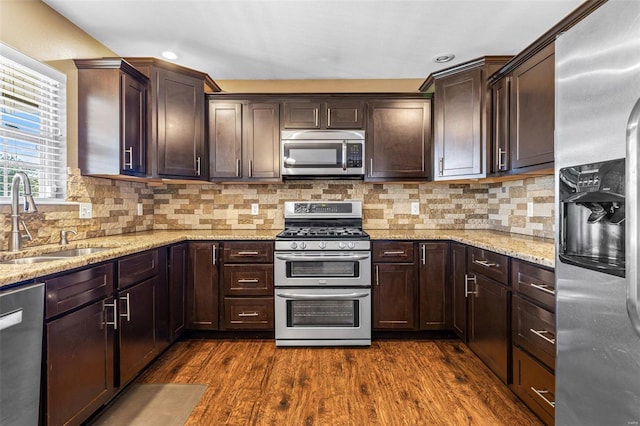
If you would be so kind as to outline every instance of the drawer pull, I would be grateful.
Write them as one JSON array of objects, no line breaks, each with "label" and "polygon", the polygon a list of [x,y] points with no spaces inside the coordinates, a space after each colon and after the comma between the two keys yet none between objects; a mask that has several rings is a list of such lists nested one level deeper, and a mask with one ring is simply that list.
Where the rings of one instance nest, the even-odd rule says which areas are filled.
[{"label": "drawer pull", "polygon": [[548,285],[542,284],[527,283],[520,281],[519,280],[519,284],[524,285],[528,285],[534,288],[549,294],[554,295],[555,295],[555,291],[550,289]]},{"label": "drawer pull", "polygon": [[555,401],[551,401],[544,396],[546,394],[550,394],[552,395],[550,391],[546,390],[538,390],[533,387],[529,388],[537,395],[553,408],[555,408]]},{"label": "drawer pull", "polygon": [[530,329],[530,331],[547,342],[555,345],[555,335],[553,338],[549,338],[544,335],[546,334],[550,334],[553,336],[550,332],[545,330],[541,330],[539,331],[534,329]]},{"label": "drawer pull", "polygon": [[499,267],[499,264],[488,262],[490,261],[484,260],[475,259],[473,262],[482,266],[490,268],[495,267]]},{"label": "drawer pull", "polygon": [[406,254],[406,252],[404,251],[385,251],[384,253],[383,251],[383,256],[401,256]]},{"label": "drawer pull", "polygon": [[238,279],[237,282],[242,284],[251,283],[258,283],[259,281],[259,279]]},{"label": "drawer pull", "polygon": [[421,263],[424,265],[426,265],[426,244],[422,244],[421,247]]},{"label": "drawer pull", "polygon": [[240,317],[255,317],[259,316],[259,313],[254,311],[255,312],[242,312],[237,315]]},{"label": "drawer pull", "polygon": [[240,251],[236,253],[238,254],[236,255],[241,256],[255,256],[259,255],[259,252],[257,251]]},{"label": "drawer pull", "polygon": [[469,286],[469,282],[473,282],[474,284],[478,283],[476,281],[476,277],[465,274],[465,298],[468,298],[469,295],[476,295],[478,291],[469,291],[468,288]]},{"label": "drawer pull", "polygon": [[117,330],[118,326],[118,322],[116,321],[117,315],[117,305],[115,300],[114,299],[113,303],[104,303],[107,301],[103,301],[103,308],[108,308],[108,307],[112,308],[114,321],[112,322],[106,321],[106,312],[105,315],[105,320],[104,325],[112,325],[114,326],[114,330]]}]

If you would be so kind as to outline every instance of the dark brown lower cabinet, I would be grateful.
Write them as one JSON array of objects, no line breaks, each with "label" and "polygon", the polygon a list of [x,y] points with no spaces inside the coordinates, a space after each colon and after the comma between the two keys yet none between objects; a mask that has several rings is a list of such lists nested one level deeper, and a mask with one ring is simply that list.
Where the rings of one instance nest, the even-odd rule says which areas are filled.
[{"label": "dark brown lower cabinet", "polygon": [[155,331],[156,293],[159,282],[158,276],[147,280],[118,293],[119,307],[119,327],[118,331],[119,339],[119,386],[124,386],[158,354]]},{"label": "dark brown lower cabinet", "polygon": [[449,284],[449,243],[419,243],[419,250],[420,259],[419,266],[420,329],[425,330],[444,330],[450,328],[451,318],[451,288]]},{"label": "dark brown lower cabinet", "polygon": [[529,408],[533,411],[544,421],[546,425],[553,425],[555,416],[555,378],[553,373],[525,352],[514,346],[513,349],[513,382],[510,387],[526,404]]},{"label": "dark brown lower cabinet", "polygon": [[188,245],[184,243],[169,247],[169,275],[168,279],[169,293],[169,334],[170,342],[175,341],[182,333],[186,327],[186,286],[188,273]]},{"label": "dark brown lower cabinet", "polygon": [[414,264],[390,263],[375,263],[374,268],[374,276],[372,288],[373,304],[373,329],[404,329],[411,330],[415,329],[415,305],[416,272]]},{"label": "dark brown lower cabinet", "polygon": [[464,342],[467,342],[467,286],[466,282],[467,276],[466,272],[467,262],[467,247],[463,244],[451,243],[451,269],[452,291],[452,327],[457,336]]},{"label": "dark brown lower cabinet", "polygon": [[468,283],[469,299],[468,345],[478,356],[503,382],[508,383],[510,375],[509,366],[510,333],[509,328],[509,313],[510,291],[504,286],[482,275],[476,275],[472,278],[473,283]]},{"label": "dark brown lower cabinet", "polygon": [[104,321],[113,321],[113,311],[109,308],[105,308],[105,304],[114,304],[112,300],[102,299],[46,324],[46,349],[47,353],[46,388],[46,424],[51,425],[78,425],[114,395],[114,337],[114,327],[106,325]]},{"label": "dark brown lower cabinet", "polygon": [[189,243],[189,257],[187,301],[188,329],[217,330],[219,326],[219,289],[218,282],[219,276],[218,263],[219,243]]}]

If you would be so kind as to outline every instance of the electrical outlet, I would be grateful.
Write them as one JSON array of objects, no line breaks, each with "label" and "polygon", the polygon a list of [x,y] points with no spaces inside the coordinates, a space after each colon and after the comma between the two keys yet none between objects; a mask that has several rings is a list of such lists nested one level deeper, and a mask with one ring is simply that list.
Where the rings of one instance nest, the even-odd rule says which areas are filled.
[{"label": "electrical outlet", "polygon": [[533,215],[533,207],[534,203],[532,202],[528,202],[527,205],[527,217],[532,217]]},{"label": "electrical outlet", "polygon": [[259,213],[259,204],[255,203],[251,204],[251,214],[254,215],[258,215]]},{"label": "electrical outlet", "polygon": [[412,202],[411,205],[411,214],[414,215],[419,215],[420,211],[420,209],[419,202]]},{"label": "electrical outlet", "polygon": [[92,217],[92,204],[90,203],[79,203],[79,218],[84,219],[91,219]]},{"label": "electrical outlet", "polygon": [[137,215],[139,216],[143,215],[143,205],[142,203],[138,203],[137,206]]}]

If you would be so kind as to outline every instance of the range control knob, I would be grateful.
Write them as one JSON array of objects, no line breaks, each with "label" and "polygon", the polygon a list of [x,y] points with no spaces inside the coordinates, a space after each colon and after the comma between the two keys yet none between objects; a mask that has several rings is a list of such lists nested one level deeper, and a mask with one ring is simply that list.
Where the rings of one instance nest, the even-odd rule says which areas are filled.
[{"label": "range control knob", "polygon": [[348,244],[348,248],[350,249],[354,249],[355,247],[355,242],[349,242]]},{"label": "range control knob", "polygon": [[300,244],[300,248],[303,249],[304,249],[308,246],[307,245],[305,242],[301,242]]},{"label": "range control knob", "polygon": [[347,245],[343,242],[340,242],[339,241],[338,246],[340,249],[344,249],[346,246]]},{"label": "range control knob", "polygon": [[318,245],[320,249],[322,249],[326,248],[327,245],[326,242],[322,241],[324,242],[319,242],[319,244]]},{"label": "range control knob", "polygon": [[298,245],[297,244],[296,242],[291,242],[290,245],[291,249],[296,249]]}]

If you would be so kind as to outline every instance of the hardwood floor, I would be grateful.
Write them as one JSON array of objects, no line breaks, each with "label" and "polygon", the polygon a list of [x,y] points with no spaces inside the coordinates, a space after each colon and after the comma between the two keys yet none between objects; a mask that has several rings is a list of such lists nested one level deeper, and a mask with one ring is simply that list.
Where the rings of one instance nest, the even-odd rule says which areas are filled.
[{"label": "hardwood floor", "polygon": [[273,340],[183,340],[174,345],[144,372],[137,383],[205,383],[209,386],[188,420],[187,425],[475,425],[541,425],[540,421],[519,400],[466,346],[455,340],[377,340],[368,348],[276,348]]}]

